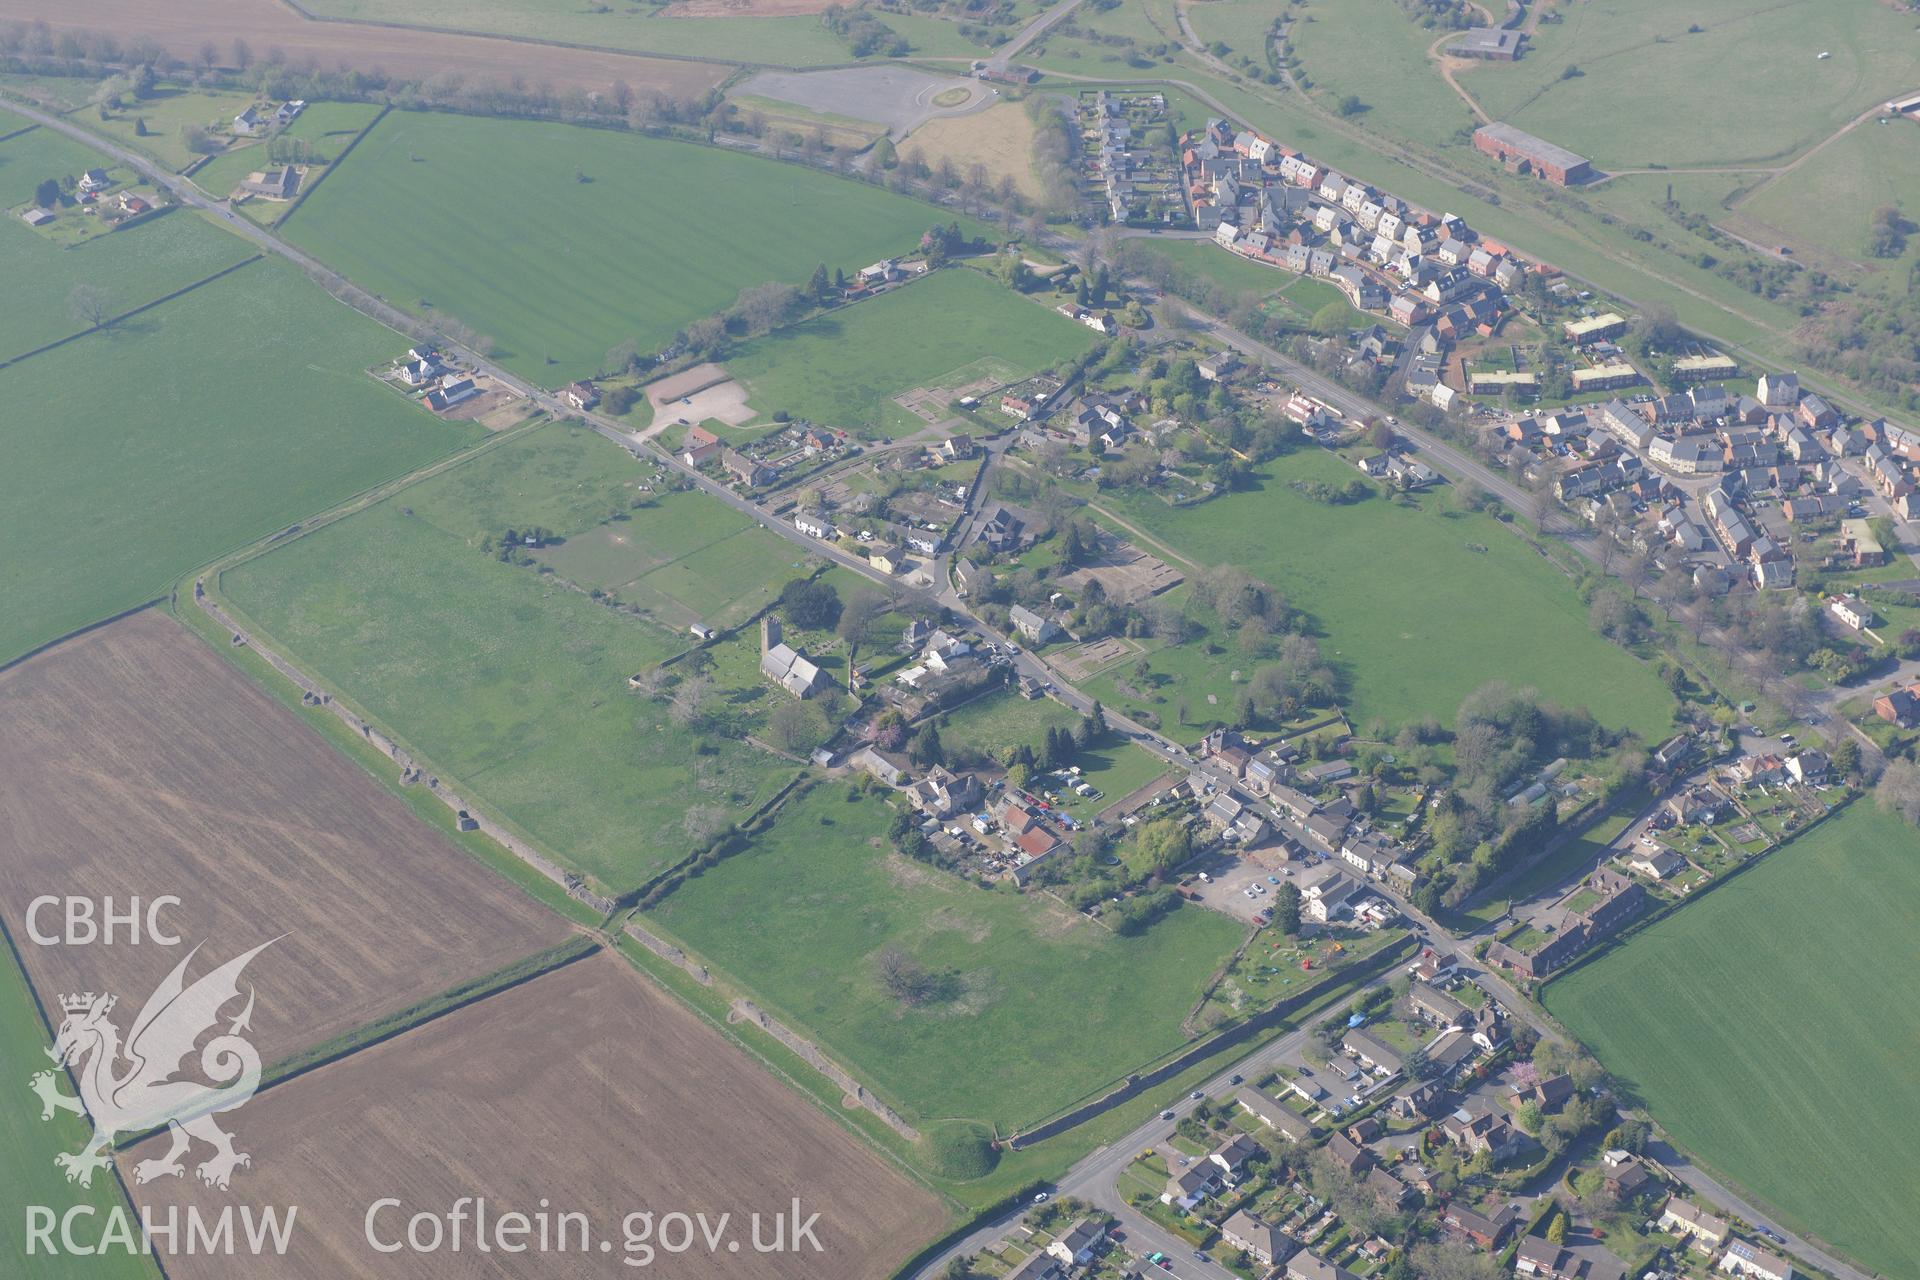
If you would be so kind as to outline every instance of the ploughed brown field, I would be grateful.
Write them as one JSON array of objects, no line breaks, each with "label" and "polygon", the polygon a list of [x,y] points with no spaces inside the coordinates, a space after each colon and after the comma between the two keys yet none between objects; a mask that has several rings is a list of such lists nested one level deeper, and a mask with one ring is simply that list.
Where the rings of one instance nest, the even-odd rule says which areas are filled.
[{"label": "ploughed brown field", "polygon": [[[937,1201],[618,957],[604,950],[265,1092],[222,1119],[253,1164],[236,1172],[230,1193],[207,1190],[188,1173],[131,1189],[156,1212],[191,1203],[214,1215],[225,1205],[298,1206],[291,1245],[268,1269],[249,1257],[173,1256],[166,1265],[173,1280],[239,1280],[256,1276],[390,1278],[667,1275],[677,1280],[776,1276],[783,1280],[881,1280],[939,1228],[944,1217]],[[382,1254],[366,1241],[369,1207],[387,1197],[401,1203],[375,1212],[372,1231],[383,1244],[404,1240],[410,1216],[427,1211],[442,1219],[462,1196],[485,1198],[490,1221],[509,1212],[582,1212],[593,1227],[586,1249],[555,1254],[476,1252],[470,1211],[462,1249]],[[740,1249],[657,1254],[649,1267],[625,1266],[624,1219],[634,1212],[705,1214],[711,1226],[726,1212],[728,1236]],[[822,1252],[757,1254],[748,1215],[761,1212],[761,1240],[772,1242],[772,1214],[787,1214],[798,1196]],[[161,1152],[156,1138],[120,1155],[130,1181],[134,1163]]]},{"label": "ploughed brown field", "polygon": [[[286,707],[270,698],[174,619],[151,609],[72,639],[0,674],[0,909],[37,990],[57,1022],[60,994],[83,991],[114,991],[124,1032],[150,992],[195,943],[203,943],[189,979],[284,933],[249,965],[242,982],[257,989],[252,1038],[267,1064],[564,940],[570,926],[456,848]],[[182,900],[159,918],[183,945],[90,945],[36,945],[25,926],[29,903],[41,895],[112,898],[117,908],[171,894]],[[59,912],[41,911],[41,933],[60,931]]]},{"label": "ploughed brown field", "polygon": [[654,91],[673,98],[696,96],[721,83],[732,69],[724,65],[545,45],[506,39],[388,27],[375,24],[308,20],[277,0],[93,0],[78,5],[47,0],[9,0],[0,10],[0,19],[21,22],[43,21],[56,33],[66,30],[100,32],[124,41],[144,37],[156,41],[176,57],[193,63],[203,43],[211,41],[223,62],[229,59],[234,39],[246,40],[257,58],[278,50],[295,69],[308,64],[326,72],[346,68],[416,79],[459,77],[470,83],[547,83],[559,88],[605,89],[622,79],[637,91]]}]

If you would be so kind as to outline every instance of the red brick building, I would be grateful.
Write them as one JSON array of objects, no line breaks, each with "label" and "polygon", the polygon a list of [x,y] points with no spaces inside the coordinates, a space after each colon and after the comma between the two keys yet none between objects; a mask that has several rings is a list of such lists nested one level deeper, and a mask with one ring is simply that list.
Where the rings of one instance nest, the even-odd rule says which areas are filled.
[{"label": "red brick building", "polygon": [[1479,127],[1474,134],[1474,144],[1477,149],[1499,161],[1513,172],[1537,175],[1562,187],[1589,180],[1593,175],[1588,159],[1504,123],[1494,123]]}]

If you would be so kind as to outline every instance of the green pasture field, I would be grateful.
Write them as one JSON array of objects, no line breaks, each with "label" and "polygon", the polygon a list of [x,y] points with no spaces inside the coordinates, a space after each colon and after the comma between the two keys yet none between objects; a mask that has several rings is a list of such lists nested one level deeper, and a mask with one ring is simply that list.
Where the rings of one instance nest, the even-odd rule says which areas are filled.
[{"label": "green pasture field", "polygon": [[816,171],[690,144],[564,125],[394,111],[369,133],[345,163],[283,225],[290,238],[388,300],[424,316],[453,316],[496,341],[495,356],[515,371],[548,386],[595,373],[610,349],[630,339],[648,351],[666,346],[683,324],[727,308],[742,289],[776,280],[802,285],[819,263],[852,271],[886,255],[907,251],[941,214],[917,202]]},{"label": "green pasture field", "polygon": [[[1257,488],[1176,510],[1149,493],[1117,497],[1114,504],[1131,520],[1175,549],[1206,563],[1232,562],[1280,590],[1322,628],[1321,653],[1348,681],[1348,710],[1357,723],[1377,716],[1398,725],[1428,715],[1449,722],[1463,697],[1491,679],[1537,688],[1546,697],[1589,708],[1604,722],[1657,740],[1670,726],[1673,701],[1651,667],[1594,633],[1571,586],[1521,540],[1490,517],[1441,513],[1441,495],[1429,495],[1411,509],[1379,495],[1344,507],[1320,503],[1289,487],[1294,479],[1344,485],[1356,474],[1332,454],[1311,448],[1260,467]],[[1160,650],[1149,660],[1155,667],[1174,660]],[[1233,707],[1223,699],[1217,714],[1229,718]],[[1240,665],[1229,650],[1217,663]]]},{"label": "green pasture field", "polygon": [[18,72],[0,72],[0,88],[44,110],[66,112],[85,105],[101,81],[97,78],[60,76],[52,74],[42,75]]},{"label": "green pasture field", "polygon": [[[779,66],[818,66],[852,61],[846,43],[828,31],[817,16],[693,18],[660,15],[665,5],[650,3],[612,7],[582,5],[575,0],[426,0],[316,0],[311,11],[329,17],[451,29],[498,35],[594,45],[621,50],[685,55]],[[881,16],[893,26],[893,13]]]},{"label": "green pasture field", "polygon": [[1920,1136],[1920,1075],[1913,1070],[1913,1048],[1920,1039],[1920,994],[1901,977],[1920,967],[1920,940],[1912,925],[1920,894],[1920,833],[1864,800],[1597,960],[1549,984],[1546,1004],[1648,1108],[1679,1144],[1778,1214],[1785,1224],[1830,1242],[1868,1267],[1889,1275],[1920,1273],[1920,1247],[1905,1228],[1920,1193],[1920,1166],[1912,1157]]},{"label": "green pasture field", "polygon": [[[556,513],[578,522],[596,508],[513,493],[529,476],[568,465],[523,459],[496,448],[361,512],[229,571],[222,582],[237,606],[295,658],[383,723],[439,773],[570,866],[614,889],[630,889],[698,843],[685,821],[693,809],[715,810],[737,820],[772,794],[786,777],[780,762],[739,741],[697,735],[670,722],[664,707],[627,689],[626,678],[683,649],[686,637],[613,610],[529,567],[506,565],[480,551],[472,535],[449,534],[461,496],[498,484],[484,503],[492,520],[527,528]],[[563,428],[545,428],[520,443],[541,452],[592,449],[619,455],[617,446]],[[675,508],[634,510],[624,526],[636,540],[674,536]],[[602,464],[589,461],[577,467],[600,483]]]},{"label": "green pasture field", "polygon": [[[1184,1042],[1179,1025],[1206,977],[1238,943],[1242,930],[1224,917],[1192,906],[1179,908],[1138,937],[1122,938],[1048,900],[997,889],[985,890],[885,850],[889,806],[873,796],[849,802],[845,784],[828,783],[789,804],[751,847],[677,889],[649,915],[721,974],[741,982],[776,1015],[788,1020],[917,1121],[969,1117],[1007,1128],[1035,1121]],[[901,946],[951,985],[950,996],[919,1008],[904,1008],[886,992],[875,971],[875,957],[889,943]]]},{"label": "green pasture field", "polygon": [[415,485],[406,493],[405,504],[414,516],[475,547],[489,534],[497,536],[509,527],[523,530],[539,526],[566,540],[591,530],[617,512],[624,515],[639,494],[634,485],[641,468],[627,451],[585,427],[558,422],[490,447],[483,462],[445,470],[430,484]]},{"label": "green pasture field", "polygon": [[[70,1184],[54,1162],[56,1154],[80,1151],[91,1129],[83,1118],[62,1111],[43,1122],[38,1099],[26,1088],[30,1077],[52,1066],[41,1049],[50,1042],[18,965],[9,954],[0,958],[0,1070],[16,1086],[0,1110],[0,1138],[8,1155],[0,1170],[0,1199],[8,1209],[0,1218],[0,1267],[16,1275],[57,1280],[148,1280],[159,1273],[146,1256],[115,1250],[89,1256],[39,1250],[27,1261],[27,1206],[44,1206],[58,1216],[77,1206],[91,1206],[94,1216],[75,1219],[76,1237],[93,1243],[107,1227],[106,1215],[116,1209],[127,1211],[126,1200],[110,1170],[97,1172],[89,1189]],[[61,1090],[71,1095],[73,1086],[61,1072]]]},{"label": "green pasture field", "polygon": [[807,558],[800,549],[731,508],[693,491],[664,494],[648,509],[605,522],[537,555],[541,562],[569,580],[641,607],[676,632],[697,621],[720,628],[738,624],[774,598],[785,582],[808,571]]},{"label": "green pasture field", "polygon": [[[160,594],[191,568],[449,452],[481,436],[477,427],[439,420],[368,378],[363,369],[404,349],[404,339],[334,301],[290,266],[262,260],[119,325],[0,370],[0,402],[8,405],[8,465],[0,470],[0,591],[11,604],[0,616],[0,661]],[[84,257],[99,245],[66,252]]]},{"label": "green pasture field", "polygon": [[0,309],[0,359],[8,359],[91,327],[87,321],[77,318],[68,302],[73,289],[82,284],[106,289],[113,312],[123,313],[211,275],[246,258],[253,251],[243,240],[214,228],[197,216],[176,211],[65,249],[12,218],[0,219],[0,274],[6,277],[9,305]]},{"label": "green pasture field", "polygon": [[[1744,0],[1591,0],[1556,6],[1565,21],[1539,27],[1533,49],[1516,63],[1484,63],[1462,74],[1461,82],[1490,114],[1594,159],[1598,168],[1707,166],[1780,161],[1804,151],[1877,103],[1911,89],[1920,40],[1913,17],[1877,0],[1789,0],[1759,6]],[[1765,67],[1766,75],[1728,75],[1735,67]],[[1562,78],[1571,66],[1580,74]]]},{"label": "green pasture field", "polygon": [[1104,11],[1097,11],[1089,6],[1075,12],[1071,19],[1079,25],[1106,34],[1124,36],[1145,47],[1178,43],[1178,32],[1171,5],[1162,0],[1130,0]]},{"label": "green pasture field", "polygon": [[0,107],[0,138],[37,127],[33,120]]},{"label": "green pasture field", "polygon": [[[186,168],[197,156],[187,148],[182,129],[196,127],[211,130],[230,127],[233,117],[258,100],[254,94],[238,91],[208,89],[160,84],[150,97],[136,101],[127,96],[124,107],[110,112],[104,121],[90,110],[77,121],[133,149],[146,153],[175,171]],[[144,137],[136,134],[136,122],[144,119],[148,132]]]},{"label": "green pasture field", "polygon": [[747,387],[753,405],[764,415],[781,410],[825,424],[900,436],[926,429],[928,423],[891,402],[894,396],[916,388],[949,384],[951,375],[968,365],[995,362],[1020,377],[1067,361],[1088,351],[1098,339],[1092,331],[1016,294],[992,279],[966,268],[947,268],[913,283],[749,343],[726,361],[728,371]]},{"label": "green pasture field", "polygon": [[[983,55],[989,47],[960,33],[957,23],[935,14],[902,13],[884,11],[875,13],[878,18],[908,41],[911,55],[927,58],[969,58]],[[843,62],[849,59],[844,43],[838,58],[831,60]],[[947,68],[964,75],[963,68]]]},{"label": "green pasture field", "polygon": [[[1464,101],[1447,86],[1426,51],[1444,32],[1421,27],[1393,0],[1325,0],[1309,4],[1291,28],[1291,44],[1318,98],[1331,103],[1353,93],[1367,106],[1354,120],[1364,129],[1431,146],[1445,145],[1478,124]],[[1233,0],[1227,9],[1254,7],[1270,15],[1271,9],[1255,0]],[[1204,7],[1195,18],[1204,37],[1210,10]]]},{"label": "green pasture field", "polygon": [[1188,16],[1197,36],[1210,44],[1215,41],[1225,42],[1232,51],[1232,62],[1238,67],[1242,56],[1253,58],[1262,72],[1272,69],[1274,64],[1270,55],[1268,36],[1275,21],[1285,16],[1287,11],[1253,0],[1230,0],[1189,10]]},{"label": "green pasture field", "polygon": [[1762,188],[1736,208],[1740,215],[1778,228],[1789,242],[1811,246],[1861,264],[1886,267],[1899,287],[1905,287],[1906,266],[1915,259],[1920,237],[1910,236],[1907,250],[1899,259],[1881,260],[1869,257],[1867,244],[1874,211],[1886,205],[1898,207],[1909,220],[1920,215],[1920,128],[1910,121],[1897,119],[1888,124],[1866,123],[1831,144],[1782,179]]},{"label": "green pasture field", "polygon": [[0,143],[0,209],[11,210],[32,200],[39,183],[45,179],[79,175],[89,168],[107,165],[106,157],[48,128],[37,127]]},{"label": "green pasture field", "polygon": [[[1154,80],[1173,74],[1184,77],[1184,70],[1172,55],[1163,59],[1143,58],[1145,65],[1137,66],[1128,60],[1125,50],[1080,36],[1065,34],[1055,29],[1021,52],[1019,61],[1047,72],[1084,79],[1098,78],[1119,82]],[[1083,86],[1078,82],[1066,86],[1076,92]]]}]

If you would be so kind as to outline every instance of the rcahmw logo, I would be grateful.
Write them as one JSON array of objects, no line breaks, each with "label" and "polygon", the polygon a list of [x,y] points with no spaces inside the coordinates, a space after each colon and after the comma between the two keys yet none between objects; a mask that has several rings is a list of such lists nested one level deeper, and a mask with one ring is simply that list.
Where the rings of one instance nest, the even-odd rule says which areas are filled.
[{"label": "rcahmw logo", "polygon": [[[184,976],[200,947],[189,952],[146,1000],[124,1037],[113,1015],[117,996],[91,992],[61,997],[63,1018],[48,1054],[56,1069],[34,1073],[29,1084],[41,1100],[43,1122],[62,1110],[86,1116],[94,1130],[78,1152],[60,1152],[54,1160],[70,1182],[89,1187],[96,1172],[108,1164],[115,1137],[165,1127],[170,1141],[167,1151],[133,1166],[137,1184],[183,1174],[196,1140],[212,1151],[195,1166],[196,1177],[209,1187],[227,1190],[236,1171],[252,1162],[214,1118],[243,1106],[259,1088],[260,1055],[247,1038],[256,993],[248,986],[244,1006],[218,1031],[224,1008],[241,998],[240,975],[269,942],[252,949],[188,984]],[[93,1244],[79,1237],[98,1211],[80,1204],[59,1215],[48,1206],[28,1207],[28,1251],[85,1253],[135,1246],[133,1229],[123,1209],[112,1209]],[[235,1247],[233,1205],[208,1219],[190,1205],[183,1226],[172,1209],[157,1221],[143,1209],[140,1232],[145,1242],[172,1250],[232,1252]],[[240,1247],[282,1252],[297,1209],[288,1208],[284,1224],[277,1211],[242,1207]],[[67,1095],[60,1086],[60,1069],[71,1071],[79,1096]],[[187,1060],[197,1056],[200,1079],[179,1078]],[[217,1032],[196,1050],[199,1040],[210,1030]]]}]

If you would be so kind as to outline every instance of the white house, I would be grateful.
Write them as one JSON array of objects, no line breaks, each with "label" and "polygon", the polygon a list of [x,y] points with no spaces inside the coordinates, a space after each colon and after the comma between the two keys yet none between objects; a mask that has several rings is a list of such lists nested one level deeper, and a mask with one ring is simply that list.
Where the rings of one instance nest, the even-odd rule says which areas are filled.
[{"label": "white house", "polygon": [[1837,619],[1850,628],[1857,631],[1869,626],[1872,619],[1871,611],[1859,600],[1849,597],[1836,597],[1829,602],[1829,610]]}]

